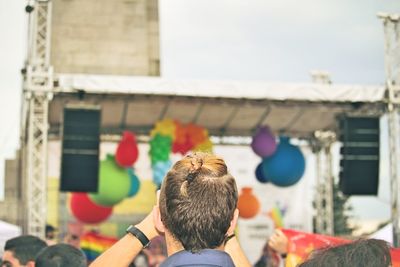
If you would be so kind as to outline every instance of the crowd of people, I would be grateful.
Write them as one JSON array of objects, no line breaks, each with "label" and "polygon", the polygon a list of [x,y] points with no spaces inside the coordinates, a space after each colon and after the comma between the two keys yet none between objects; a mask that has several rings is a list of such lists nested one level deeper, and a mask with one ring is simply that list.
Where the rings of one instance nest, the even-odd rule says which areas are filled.
[{"label": "crowd of people", "polygon": [[[150,240],[157,239],[162,235],[165,239],[167,256],[156,260],[155,266],[166,267],[180,266],[217,267],[246,267],[253,266],[246,257],[235,234],[235,230],[239,213],[237,208],[238,194],[235,180],[229,172],[224,160],[212,154],[196,153],[185,157],[176,163],[167,174],[157,195],[157,204],[150,213],[139,223],[128,228],[126,235],[98,257],[94,262],[90,263],[90,267],[125,267],[129,266],[148,267],[149,259],[143,249],[149,246]],[[79,267],[88,266],[82,251],[68,244],[60,244],[50,245],[36,237],[30,236],[22,236],[6,241],[1,267],[35,266],[40,267]],[[372,239],[367,239],[317,251],[312,252],[307,260],[299,265],[303,267],[336,266],[346,266],[380,267],[391,266],[390,247],[386,242]],[[274,267],[283,266],[287,252],[288,241],[285,235],[277,229],[265,245],[261,258],[253,265],[257,267]]]},{"label": "crowd of people", "polygon": [[1,267],[65,267],[70,266],[79,267],[83,267],[87,266],[86,258],[85,257],[80,250],[68,244],[57,244],[48,246],[46,242],[35,236],[26,235],[22,236],[16,237],[7,241],[5,245],[1,265]]}]

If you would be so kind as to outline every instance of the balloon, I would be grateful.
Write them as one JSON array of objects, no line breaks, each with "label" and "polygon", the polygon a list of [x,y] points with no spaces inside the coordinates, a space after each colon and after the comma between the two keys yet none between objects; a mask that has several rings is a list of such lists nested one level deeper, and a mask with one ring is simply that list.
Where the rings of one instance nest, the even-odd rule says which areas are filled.
[{"label": "balloon", "polygon": [[277,146],[276,141],[274,136],[271,132],[269,128],[270,127],[265,126],[259,128],[256,133],[253,137],[252,141],[251,146],[254,152],[261,157],[268,157],[274,154],[276,150]]},{"label": "balloon", "polygon": [[173,120],[169,119],[164,119],[164,120],[157,122],[154,129],[152,130],[150,135],[153,137],[154,135],[159,134],[164,136],[168,136],[172,138],[172,139],[175,138],[175,123]]},{"label": "balloon", "polygon": [[263,183],[267,183],[268,182],[268,178],[264,174],[263,169],[262,162],[256,167],[255,174],[256,178],[259,182]]},{"label": "balloon", "polygon": [[92,201],[99,205],[106,206],[112,206],[118,203],[128,196],[129,191],[131,186],[129,176],[125,169],[120,168],[115,163],[113,156],[108,155],[106,160],[102,161],[100,165],[99,189],[97,193],[92,193],[89,195]]},{"label": "balloon", "polygon": [[153,168],[153,181],[157,186],[161,185],[164,178],[164,174],[163,172],[158,170],[155,168]]},{"label": "balloon", "polygon": [[208,152],[212,152],[213,145],[211,141],[208,139],[206,139],[206,140],[199,144],[195,146],[196,147],[192,150],[197,151]]},{"label": "balloon", "polygon": [[165,161],[169,159],[169,155],[171,150],[172,142],[172,140],[170,136],[163,136],[159,134],[156,134],[150,141],[150,149],[149,153],[151,157],[152,163],[153,164],[156,162],[161,161]]},{"label": "balloon", "polygon": [[136,174],[135,173],[133,168],[129,168],[128,171],[129,176],[131,181],[131,184],[130,189],[128,193],[128,197],[132,197],[137,194],[140,188],[140,181]]},{"label": "balloon", "polygon": [[161,161],[156,163],[152,165],[153,175],[153,182],[158,185],[160,185],[162,182],[165,176],[171,167],[172,165],[171,161],[167,160],[169,161]]},{"label": "balloon", "polygon": [[75,218],[84,223],[93,224],[99,223],[107,219],[112,213],[112,207],[106,207],[98,205],[92,202],[86,193],[72,193],[70,201],[70,207],[73,214]]},{"label": "balloon", "polygon": [[184,143],[187,141],[188,137],[188,133],[185,126],[178,121],[175,121],[175,137],[174,142],[179,143]]},{"label": "balloon", "polygon": [[138,157],[138,147],[136,141],[136,139],[134,133],[127,131],[126,130],[123,134],[123,138],[122,139],[118,145],[116,152],[115,158],[117,163],[122,167],[129,167],[133,165],[136,161]]},{"label": "balloon", "polygon": [[206,140],[208,136],[208,131],[203,128],[197,125],[189,123],[186,127],[190,140],[192,144],[197,145],[201,143]]},{"label": "balloon", "polygon": [[175,153],[180,153],[183,155],[185,154],[193,148],[193,144],[189,138],[189,134],[186,127],[179,122],[180,121],[175,121],[175,126],[176,124],[175,131],[175,139],[172,146],[172,152]]},{"label": "balloon", "polygon": [[182,153],[180,154],[184,155],[193,148],[193,144],[190,141],[188,137],[183,143],[175,142],[173,143],[172,150],[173,153]]},{"label": "balloon", "polygon": [[305,159],[302,153],[299,148],[289,143],[289,139],[286,137],[281,137],[280,142],[275,153],[271,157],[263,159],[262,166],[262,171],[264,176],[272,183],[278,186],[286,187],[293,185],[299,181],[303,175],[305,170]]},{"label": "balloon", "polygon": [[209,138],[207,129],[191,123],[185,125],[177,121],[165,119],[165,120],[157,122],[150,134],[151,137],[149,155],[150,155],[153,173],[153,182],[159,186],[167,173],[171,166],[171,162],[169,160],[171,151],[174,153],[180,153],[183,155],[191,150],[196,151],[212,151],[212,144]]},{"label": "balloon", "polygon": [[260,204],[257,198],[252,192],[252,188],[248,187],[243,187],[241,193],[241,194],[238,199],[238,203],[237,207],[239,211],[239,216],[242,218],[249,219],[255,217],[258,213],[260,209]]}]

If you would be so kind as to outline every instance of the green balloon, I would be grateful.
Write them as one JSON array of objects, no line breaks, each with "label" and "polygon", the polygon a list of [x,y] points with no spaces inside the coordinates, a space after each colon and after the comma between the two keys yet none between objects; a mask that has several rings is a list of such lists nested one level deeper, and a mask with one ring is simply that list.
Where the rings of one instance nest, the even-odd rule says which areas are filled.
[{"label": "green balloon", "polygon": [[129,174],[128,174],[125,169],[121,168],[116,164],[113,156],[107,156],[106,160],[100,162],[100,172],[98,192],[89,194],[90,199],[97,204],[100,205],[109,207],[114,205],[122,201],[126,196],[127,198],[131,185]]}]

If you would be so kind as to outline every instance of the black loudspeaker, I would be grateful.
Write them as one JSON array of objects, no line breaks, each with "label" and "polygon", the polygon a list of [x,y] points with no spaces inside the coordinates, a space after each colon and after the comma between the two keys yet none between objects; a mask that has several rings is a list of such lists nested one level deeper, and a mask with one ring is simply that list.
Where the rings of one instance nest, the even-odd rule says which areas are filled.
[{"label": "black loudspeaker", "polygon": [[64,110],[64,115],[62,135],[62,148],[61,171],[61,176],[60,191],[86,192],[98,192],[99,162],[100,128],[100,123],[101,113],[99,108],[66,107]]},{"label": "black loudspeaker", "polygon": [[377,195],[378,191],[379,177],[379,148],[380,130],[378,117],[341,117],[339,120],[339,140],[343,143],[340,151],[341,157],[340,164],[339,185],[342,192],[347,195]]}]

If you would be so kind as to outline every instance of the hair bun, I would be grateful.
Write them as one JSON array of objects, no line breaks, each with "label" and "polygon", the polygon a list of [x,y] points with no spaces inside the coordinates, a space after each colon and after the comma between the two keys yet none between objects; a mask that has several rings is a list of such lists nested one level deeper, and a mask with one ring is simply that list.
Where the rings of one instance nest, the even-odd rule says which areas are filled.
[{"label": "hair bun", "polygon": [[198,157],[194,158],[192,158],[191,161],[191,166],[190,173],[197,173],[201,168],[203,164],[203,159]]},{"label": "hair bun", "polygon": [[188,176],[187,177],[188,182],[189,182],[193,181],[195,177],[196,177],[203,165],[203,159],[198,157],[192,157],[190,162],[191,164],[191,165]]}]

